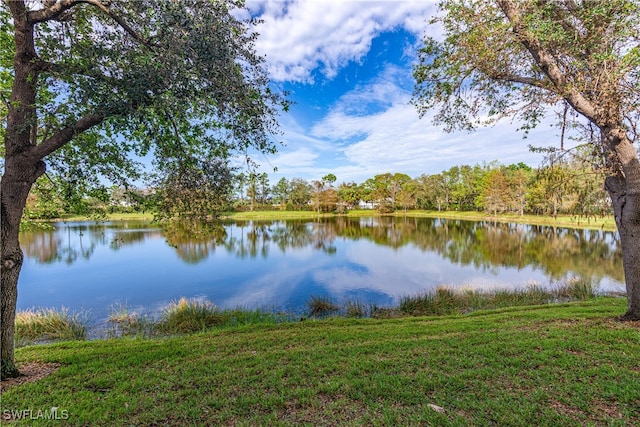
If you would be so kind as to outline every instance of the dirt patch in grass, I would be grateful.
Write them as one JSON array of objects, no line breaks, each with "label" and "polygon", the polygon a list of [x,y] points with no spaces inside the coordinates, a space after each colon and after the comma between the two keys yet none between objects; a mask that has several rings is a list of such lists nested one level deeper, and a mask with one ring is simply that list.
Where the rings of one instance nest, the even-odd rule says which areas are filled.
[{"label": "dirt patch in grass", "polygon": [[341,395],[335,396],[323,393],[317,395],[317,399],[314,403],[301,404],[295,399],[286,403],[284,409],[279,411],[278,420],[286,423],[324,425],[328,426],[349,424],[361,419],[367,414],[371,416],[371,410],[361,402],[357,402],[349,399]]},{"label": "dirt patch in grass", "polygon": [[56,363],[31,362],[18,367],[21,374],[19,377],[6,379],[0,382],[0,393],[1,393],[10,388],[15,386],[32,382],[42,379],[55,372],[61,365]]}]

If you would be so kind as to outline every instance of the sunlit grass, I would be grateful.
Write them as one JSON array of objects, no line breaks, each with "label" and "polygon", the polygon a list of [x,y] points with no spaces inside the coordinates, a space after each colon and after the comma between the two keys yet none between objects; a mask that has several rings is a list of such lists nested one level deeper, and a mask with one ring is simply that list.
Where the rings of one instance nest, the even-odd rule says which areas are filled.
[{"label": "sunlit grass", "polygon": [[367,307],[364,303],[358,300],[348,300],[344,305],[344,313],[345,317],[350,318],[362,318],[367,317],[371,314]]},{"label": "sunlit grass", "polygon": [[[520,215],[511,213],[495,215],[474,211],[444,211],[410,210],[406,212],[398,211],[391,215],[402,217],[425,217],[481,221],[492,221],[520,223],[534,225],[545,225],[559,227],[594,229],[602,229],[608,231],[616,231],[615,219],[610,215],[594,217],[584,217],[576,215],[559,215],[555,217],[544,215],[536,215],[530,214]],[[287,219],[302,219],[319,217],[316,211],[283,211],[275,210],[273,211],[233,212],[222,214],[225,218],[237,220],[266,219],[272,220]],[[377,210],[367,209],[355,209],[347,212],[348,216],[362,217],[379,216]],[[319,216],[335,216],[335,214],[327,213]]]},{"label": "sunlit grass", "polygon": [[156,334],[185,334],[204,331],[216,328],[233,328],[253,324],[275,324],[290,321],[294,316],[284,313],[277,313],[256,309],[251,310],[242,308],[228,309],[221,309],[208,300],[196,299],[188,299],[183,297],[176,301],[171,303],[164,309],[160,320],[150,325]]},{"label": "sunlit grass", "polygon": [[40,341],[77,340],[83,340],[86,338],[87,324],[89,320],[89,316],[87,312],[70,312],[67,308],[63,307],[60,309],[45,308],[39,309],[34,309],[17,312],[15,322],[15,339],[17,345],[25,345]]},{"label": "sunlit grass", "polygon": [[596,287],[591,280],[580,277],[573,277],[575,278],[570,278],[557,289],[557,296],[560,298],[564,298],[570,300],[586,300],[594,298],[596,295]]},{"label": "sunlit grass", "polygon": [[493,221],[559,227],[563,227],[585,229],[600,229],[608,231],[616,231],[615,219],[612,215],[584,217],[577,215],[558,215],[554,217],[546,215],[537,215],[529,214],[521,215],[510,213],[494,215],[476,211],[440,211],[418,210],[413,210],[406,212],[395,212],[393,216],[423,217],[467,220],[474,221]]},{"label": "sunlit grass", "polygon": [[[148,220],[150,221],[154,219],[153,213],[148,211],[146,212],[112,213],[106,213],[99,217],[99,220],[106,221],[135,220]],[[85,215],[65,214],[56,220],[72,222],[76,221],[95,221],[97,217],[89,215]]]}]

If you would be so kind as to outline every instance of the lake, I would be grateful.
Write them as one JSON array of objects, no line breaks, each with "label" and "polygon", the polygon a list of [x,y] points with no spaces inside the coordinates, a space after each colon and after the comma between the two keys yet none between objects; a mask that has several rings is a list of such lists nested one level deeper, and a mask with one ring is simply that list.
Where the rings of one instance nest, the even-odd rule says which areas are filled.
[{"label": "lake", "polygon": [[310,296],[329,296],[337,302],[358,301],[383,307],[397,303],[400,297],[432,290],[441,285],[481,289],[524,287],[530,284],[550,286],[576,276],[589,279],[603,292],[624,292],[622,257],[616,233],[594,230],[583,230],[514,224],[422,218],[374,217],[341,217],[317,220],[258,221],[226,222],[212,230],[197,225],[179,224],[164,230],[152,223],[137,221],[56,223],[53,230],[23,232],[20,237],[26,260],[19,281],[18,309],[37,307],[66,307],[72,310],[88,310],[95,321],[103,321],[115,306],[122,305],[141,313],[157,313],[169,303],[182,297],[207,299],[223,308],[257,308],[303,313]]}]

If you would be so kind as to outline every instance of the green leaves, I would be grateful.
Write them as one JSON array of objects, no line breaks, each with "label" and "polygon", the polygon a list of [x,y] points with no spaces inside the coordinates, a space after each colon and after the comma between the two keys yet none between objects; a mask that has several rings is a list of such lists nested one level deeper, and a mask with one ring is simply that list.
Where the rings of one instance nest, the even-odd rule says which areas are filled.
[{"label": "green leaves", "polygon": [[[108,12],[91,4],[75,4],[65,14],[64,19],[48,19],[35,25],[35,48],[40,69],[37,83],[37,145],[87,115],[97,114],[105,118],[101,125],[90,130],[90,142],[75,134],[73,148],[49,157],[52,168],[65,172],[72,164],[85,168],[86,173],[121,180],[126,176],[136,179],[138,173],[128,156],[154,154],[161,158],[199,155],[226,158],[235,153],[245,153],[248,149],[272,153],[278,148],[271,136],[278,133],[276,120],[281,108],[288,108],[288,101],[270,88],[263,58],[255,54],[253,23],[237,20],[231,10],[241,6],[241,1],[185,0],[167,2],[142,1],[115,1],[104,4]],[[0,12],[3,16],[0,38],[3,47],[0,59],[0,91],[7,100],[11,77],[13,32],[8,11],[3,7]]]},{"label": "green leaves", "polygon": [[224,160],[212,158],[208,159],[181,156],[181,158],[168,159],[164,162],[157,165],[158,172],[155,173],[152,184],[155,189],[155,196],[157,207],[157,219],[168,220],[175,218],[188,218],[201,220],[217,216],[218,212],[228,208],[233,187],[233,170]]},{"label": "green leaves", "polygon": [[[477,0],[453,0],[440,2],[440,13],[433,21],[444,29],[444,39],[427,38],[419,54],[419,63],[414,69],[416,84],[413,101],[421,115],[434,110],[434,121],[449,131],[457,129],[471,130],[479,125],[490,124],[502,117],[509,116],[520,121],[524,130],[532,129],[539,123],[546,109],[571,96],[573,105],[584,115],[590,113],[584,105],[577,106],[576,99],[609,109],[604,120],[629,114],[635,118],[627,120],[630,128],[637,117],[637,108],[625,105],[637,105],[640,93],[636,83],[640,65],[636,50],[640,32],[640,7],[637,2],[618,0],[606,2],[583,2],[578,6],[569,1],[515,2],[514,7],[518,15],[508,19],[500,1],[492,2]],[[541,52],[546,55],[545,62],[540,58]]]}]

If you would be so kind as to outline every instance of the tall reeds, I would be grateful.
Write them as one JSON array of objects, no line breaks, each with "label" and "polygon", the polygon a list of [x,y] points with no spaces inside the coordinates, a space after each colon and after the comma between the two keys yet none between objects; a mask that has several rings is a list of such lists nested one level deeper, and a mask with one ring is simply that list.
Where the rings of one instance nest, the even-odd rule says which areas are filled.
[{"label": "tall reeds", "polygon": [[86,339],[87,325],[90,315],[86,312],[70,312],[67,308],[63,307],[58,310],[50,308],[34,309],[20,311],[16,314],[15,327],[15,339],[17,345],[25,345],[31,343],[43,341],[45,342],[63,340],[82,340]]},{"label": "tall reeds", "polygon": [[490,291],[476,290],[465,288],[458,290],[441,286],[430,292],[425,292],[417,295],[401,297],[397,310],[406,315],[437,315],[460,314],[480,310],[501,308],[515,306],[540,305],[555,302],[585,300],[596,296],[595,288],[591,281],[580,278],[572,278],[552,288],[546,288],[536,284],[530,284],[522,288],[508,289],[497,289]]},{"label": "tall reeds", "polygon": [[[361,318],[365,317],[384,318],[407,316],[463,314],[474,311],[526,305],[535,305],[588,299],[596,297],[595,285],[590,281],[580,278],[572,278],[557,286],[545,287],[535,284],[513,289],[500,289],[485,291],[466,288],[456,289],[441,286],[432,291],[401,298],[396,307],[380,307],[375,304],[365,304],[358,300],[347,300],[340,305],[327,296],[311,296],[307,303],[308,315],[314,318],[323,318],[332,315],[351,318]],[[147,337],[161,335],[185,334],[203,331],[214,328],[235,327],[259,323],[274,324],[291,321],[300,317],[293,314],[253,309],[220,309],[209,301],[201,299],[188,299],[183,297],[163,308],[160,318],[144,317],[122,305],[113,306],[107,322],[110,326],[106,333],[108,337],[137,336]],[[71,312],[64,307],[60,309],[34,309],[18,312],[16,316],[16,345],[63,340],[85,340],[87,336],[89,317],[86,312]]]}]

